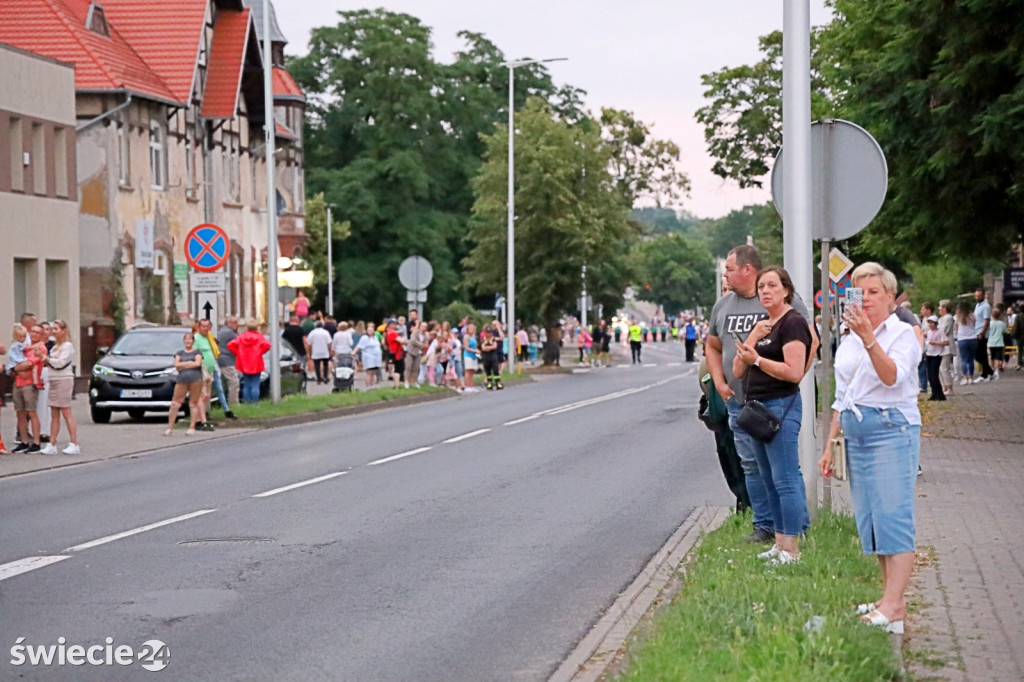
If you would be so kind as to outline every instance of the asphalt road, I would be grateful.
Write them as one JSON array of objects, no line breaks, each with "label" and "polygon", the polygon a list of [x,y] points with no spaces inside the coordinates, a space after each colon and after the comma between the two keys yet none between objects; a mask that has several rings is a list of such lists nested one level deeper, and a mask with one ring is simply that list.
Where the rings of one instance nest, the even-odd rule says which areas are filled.
[{"label": "asphalt road", "polygon": [[715,458],[712,437],[694,417],[699,394],[693,365],[667,365],[681,344],[645,355],[659,364],[595,370],[490,393],[249,434],[147,454],[0,480],[0,679],[150,680],[155,674],[135,665],[13,665],[14,646],[73,646],[132,647],[136,655],[150,639],[161,641],[170,655],[162,678],[181,680],[545,680],[695,506],[731,503]]}]

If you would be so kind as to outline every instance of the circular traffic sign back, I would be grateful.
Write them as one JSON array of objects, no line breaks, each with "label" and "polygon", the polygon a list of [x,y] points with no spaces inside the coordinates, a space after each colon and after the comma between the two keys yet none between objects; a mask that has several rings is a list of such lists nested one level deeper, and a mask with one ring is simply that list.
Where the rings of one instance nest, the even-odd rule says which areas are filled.
[{"label": "circular traffic sign back", "polygon": [[222,228],[214,224],[206,223],[194,227],[188,234],[185,241],[185,256],[187,263],[196,270],[203,272],[214,272],[220,269],[226,264],[230,249],[229,238]]},{"label": "circular traffic sign back", "polygon": [[405,259],[400,265],[398,275],[401,283],[408,290],[422,290],[427,288],[432,280],[433,272],[432,267],[428,260],[420,256],[412,256]]}]

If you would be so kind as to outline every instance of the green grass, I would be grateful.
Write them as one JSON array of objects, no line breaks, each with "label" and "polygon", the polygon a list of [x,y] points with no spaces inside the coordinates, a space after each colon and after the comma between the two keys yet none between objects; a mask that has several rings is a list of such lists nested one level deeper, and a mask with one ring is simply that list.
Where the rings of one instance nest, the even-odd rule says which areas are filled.
[{"label": "green grass", "polygon": [[370,391],[357,391],[334,393],[319,395],[302,395],[298,394],[286,396],[276,405],[267,400],[254,404],[237,404],[232,411],[239,417],[239,425],[243,425],[246,420],[257,421],[278,417],[314,412],[321,412],[335,408],[368,403],[391,401],[411,396],[439,393],[448,390],[440,387],[427,387],[394,389],[389,385]]},{"label": "green grass", "polygon": [[[657,615],[647,632],[627,652],[628,665],[619,680],[680,682],[685,680],[794,681],[884,680],[897,678],[900,668],[885,631],[861,624],[850,606],[877,598],[881,590],[876,559],[862,555],[852,518],[823,512],[801,545],[802,559],[799,565],[769,567],[755,555],[766,548],[743,542],[750,529],[749,517],[732,516],[720,528],[706,535],[686,570],[685,584],[674,600]],[[825,622],[819,632],[807,632],[803,627],[817,614]]]}]

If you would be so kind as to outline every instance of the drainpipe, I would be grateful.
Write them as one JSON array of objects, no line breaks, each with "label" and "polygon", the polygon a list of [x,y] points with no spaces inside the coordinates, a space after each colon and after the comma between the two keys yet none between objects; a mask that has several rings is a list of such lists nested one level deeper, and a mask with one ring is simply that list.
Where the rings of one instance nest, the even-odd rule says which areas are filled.
[{"label": "drainpipe", "polygon": [[76,133],[84,130],[125,108],[131,103],[133,97],[131,93],[129,92],[125,101],[116,107],[82,124],[76,125]]}]

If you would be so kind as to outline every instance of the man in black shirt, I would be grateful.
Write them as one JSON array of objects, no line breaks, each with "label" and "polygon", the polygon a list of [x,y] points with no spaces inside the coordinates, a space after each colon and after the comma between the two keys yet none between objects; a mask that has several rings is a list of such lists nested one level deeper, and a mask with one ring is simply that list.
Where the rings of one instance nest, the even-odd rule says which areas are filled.
[{"label": "man in black shirt", "polygon": [[298,316],[293,314],[290,318],[289,323],[284,329],[280,336],[289,344],[300,357],[298,359],[302,367],[306,367],[306,357],[308,353],[305,338],[306,334],[302,326],[300,325]]}]

